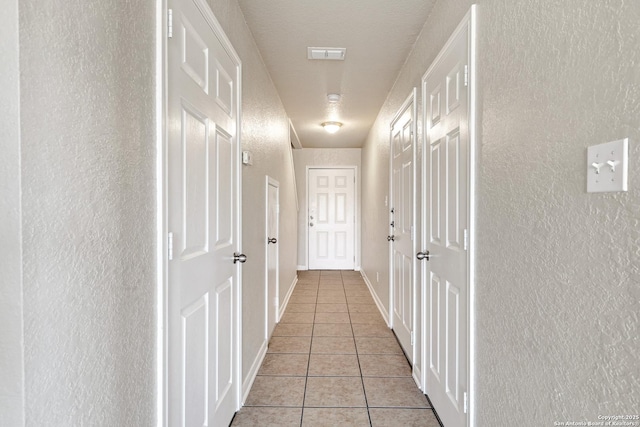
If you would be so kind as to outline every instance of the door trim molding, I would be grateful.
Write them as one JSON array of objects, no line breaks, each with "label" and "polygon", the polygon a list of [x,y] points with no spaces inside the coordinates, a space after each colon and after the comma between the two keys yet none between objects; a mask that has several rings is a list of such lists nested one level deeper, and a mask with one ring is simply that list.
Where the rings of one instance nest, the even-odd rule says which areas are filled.
[{"label": "door trim molding", "polygon": [[[476,334],[475,301],[476,216],[477,150],[479,135],[477,124],[478,109],[477,96],[477,5],[473,4],[463,18],[422,77],[421,81],[422,91],[422,131],[423,160],[426,152],[427,136],[424,127],[427,121],[426,112],[427,95],[426,90],[426,81],[429,74],[441,59],[459,34],[463,31],[468,30],[469,52],[468,62],[469,122],[469,148],[467,169],[468,175],[468,192],[467,199],[469,228],[468,237],[467,266],[468,270],[467,281],[468,290],[467,297],[467,325],[468,329],[467,346],[467,382],[466,387],[468,395],[467,427],[475,426],[477,410],[476,403],[475,338]],[[426,377],[428,362],[428,321],[426,310],[423,309],[421,315],[422,377],[423,391],[427,392],[426,387]],[[425,186],[427,170],[426,163],[422,161],[422,198],[421,211],[425,216],[427,203],[425,195]],[[426,231],[427,227],[422,227],[421,234],[421,245],[425,245],[427,240]],[[427,307],[427,293],[423,291],[421,301],[423,307]],[[426,279],[427,265],[423,262],[421,278]]]},{"label": "door trim molding", "polygon": [[[234,108],[236,129],[236,149],[233,154],[236,167],[234,177],[237,193],[234,208],[238,220],[234,236],[238,253],[242,253],[242,175],[241,158],[242,136],[242,61],[212,10],[205,0],[162,0],[158,5],[156,11],[156,67],[155,71],[156,119],[156,194],[157,198],[156,233],[156,287],[157,291],[156,308],[156,396],[157,426],[168,427],[168,411],[169,407],[168,394],[168,356],[169,352],[168,303],[169,288],[168,277],[168,247],[167,243],[168,229],[168,128],[168,53],[167,18],[170,2],[185,1],[193,1],[236,66],[237,89]],[[234,294],[235,302],[234,307],[235,311],[233,328],[234,366],[233,378],[236,383],[235,406],[237,412],[243,403],[242,358],[242,264],[237,263],[237,286]]]}]

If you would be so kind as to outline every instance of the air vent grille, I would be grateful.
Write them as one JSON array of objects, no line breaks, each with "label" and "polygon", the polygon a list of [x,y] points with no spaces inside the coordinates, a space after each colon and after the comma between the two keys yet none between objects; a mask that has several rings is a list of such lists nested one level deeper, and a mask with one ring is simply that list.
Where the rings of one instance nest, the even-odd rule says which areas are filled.
[{"label": "air vent grille", "polygon": [[336,48],[314,47],[308,47],[308,59],[319,60],[344,60],[346,53],[346,48]]}]

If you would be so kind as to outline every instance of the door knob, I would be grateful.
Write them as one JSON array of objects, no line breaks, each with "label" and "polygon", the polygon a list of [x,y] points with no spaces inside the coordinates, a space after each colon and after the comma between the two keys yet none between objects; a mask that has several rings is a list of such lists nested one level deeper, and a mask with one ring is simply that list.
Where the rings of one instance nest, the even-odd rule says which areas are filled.
[{"label": "door knob", "polygon": [[393,241],[395,240],[395,236],[393,235],[391,235],[387,237],[388,242],[389,241]]},{"label": "door knob", "polygon": [[424,252],[418,252],[416,256],[418,260],[424,260],[422,259],[429,261],[430,256],[430,252],[428,250]]},{"label": "door knob", "polygon": [[245,263],[247,259],[247,255],[243,254],[234,253],[234,257],[233,260],[234,264],[238,262],[243,263]]},{"label": "door knob", "polygon": [[315,225],[312,223],[309,224],[311,228],[312,227]]},{"label": "door knob", "polygon": [[277,243],[277,239],[275,238],[267,238],[267,240],[268,244],[272,243],[276,244],[274,243]]},{"label": "door knob", "polygon": [[310,216],[310,220],[313,220],[315,218],[312,216]]}]

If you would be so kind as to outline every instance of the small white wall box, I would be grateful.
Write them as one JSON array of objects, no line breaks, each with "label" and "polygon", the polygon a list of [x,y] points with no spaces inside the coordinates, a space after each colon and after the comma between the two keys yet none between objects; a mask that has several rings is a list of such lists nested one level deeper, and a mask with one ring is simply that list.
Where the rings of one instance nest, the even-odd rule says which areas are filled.
[{"label": "small white wall box", "polygon": [[601,144],[588,147],[587,156],[587,192],[612,192],[627,191],[628,183],[628,138],[623,139]]},{"label": "small white wall box", "polygon": [[253,165],[253,159],[252,155],[250,151],[243,151],[242,154],[242,163],[245,165]]}]

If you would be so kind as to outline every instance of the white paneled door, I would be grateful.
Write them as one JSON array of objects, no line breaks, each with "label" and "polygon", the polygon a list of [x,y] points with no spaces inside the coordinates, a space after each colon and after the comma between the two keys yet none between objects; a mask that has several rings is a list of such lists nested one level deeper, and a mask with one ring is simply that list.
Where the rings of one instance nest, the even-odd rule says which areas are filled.
[{"label": "white paneled door", "polygon": [[278,299],[278,260],[279,254],[278,250],[279,228],[279,185],[277,181],[267,177],[267,182],[266,225],[267,235],[265,243],[266,247],[266,276],[267,280],[266,293],[267,308],[266,311],[267,318],[265,339],[268,341],[274,330],[277,321],[279,304]]},{"label": "white paneled door", "polygon": [[313,168],[308,170],[308,235],[309,269],[322,269],[353,270],[355,265],[355,169],[337,169]]},{"label": "white paneled door", "polygon": [[448,427],[465,427],[468,421],[469,363],[469,306],[470,272],[469,255],[470,205],[470,93],[469,65],[470,61],[472,11],[450,39],[423,78],[424,126],[425,146],[423,153],[424,174],[423,199],[424,203],[423,222],[423,285],[425,301],[428,308],[425,318],[426,391],[442,421]]},{"label": "white paneled door", "polygon": [[239,266],[234,260],[234,254],[239,248],[239,195],[240,181],[238,170],[239,78],[240,62],[227,41],[207,4],[201,0],[171,0],[168,5],[173,19],[173,34],[167,41],[168,58],[167,143],[167,224],[169,235],[167,301],[168,329],[167,350],[168,354],[167,413],[169,426],[228,426],[239,404],[238,364]]},{"label": "white paneled door", "polygon": [[414,362],[414,336],[413,338],[415,307],[414,271],[414,245],[415,195],[414,190],[415,176],[414,172],[415,156],[415,120],[416,108],[415,101],[416,93],[415,89],[401,107],[391,124],[391,157],[390,189],[391,193],[390,224],[389,230],[391,285],[390,298],[392,309],[392,327],[402,347],[410,362]]}]

